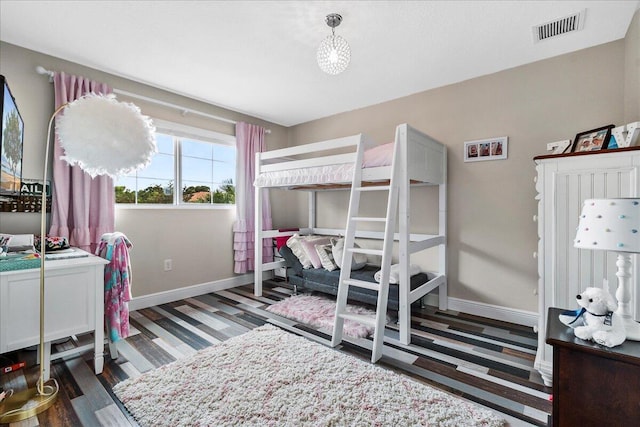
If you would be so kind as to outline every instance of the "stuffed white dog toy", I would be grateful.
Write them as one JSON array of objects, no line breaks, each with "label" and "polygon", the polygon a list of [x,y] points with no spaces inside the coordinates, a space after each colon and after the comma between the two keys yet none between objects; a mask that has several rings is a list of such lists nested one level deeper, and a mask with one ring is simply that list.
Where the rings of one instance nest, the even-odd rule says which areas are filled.
[{"label": "stuffed white dog toy", "polygon": [[617,304],[615,300],[608,292],[601,288],[589,287],[583,293],[576,296],[577,302],[582,308],[581,312],[583,317],[584,326],[575,327],[574,332],[575,336],[584,340],[592,340],[599,344],[609,347],[613,347],[622,344],[626,338],[626,334],[622,318],[614,312],[617,308]]}]

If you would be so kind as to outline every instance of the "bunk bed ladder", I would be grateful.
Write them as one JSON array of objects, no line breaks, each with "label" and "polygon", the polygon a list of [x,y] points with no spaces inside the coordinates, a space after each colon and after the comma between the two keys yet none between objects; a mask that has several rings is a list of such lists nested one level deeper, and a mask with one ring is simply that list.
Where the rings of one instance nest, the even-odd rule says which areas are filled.
[{"label": "bunk bed ladder", "polygon": [[[381,358],[384,338],[384,333],[387,317],[387,305],[389,289],[389,281],[399,193],[398,182],[398,170],[395,159],[398,155],[398,148],[399,144],[395,144],[392,166],[390,184],[386,186],[362,186],[362,167],[355,167],[348,211],[348,216],[336,307],[336,314],[331,345],[335,348],[342,340],[343,329],[345,320],[351,320],[374,327],[371,362],[374,363]],[[351,267],[354,253],[382,256],[380,283],[375,283],[351,279]],[[348,314],[346,308],[349,290],[350,286],[374,290],[378,292],[375,317],[360,315]],[[384,223],[384,236],[382,250],[358,248],[354,243],[356,230],[359,223],[371,222]],[[358,217],[358,212],[361,193],[371,191],[388,191],[388,196],[386,217]],[[362,154],[363,150],[361,141],[357,158],[356,165],[362,165]]]}]

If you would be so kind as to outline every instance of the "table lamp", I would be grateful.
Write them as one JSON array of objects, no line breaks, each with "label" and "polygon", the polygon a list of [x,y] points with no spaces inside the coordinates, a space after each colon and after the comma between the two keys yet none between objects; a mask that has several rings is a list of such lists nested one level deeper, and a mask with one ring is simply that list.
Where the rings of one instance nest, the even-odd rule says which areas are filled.
[{"label": "table lamp", "polygon": [[[155,129],[150,119],[142,115],[139,108],[132,104],[117,101],[113,95],[98,95],[90,93],[56,109],[50,118],[45,146],[45,153],[43,173],[43,184],[48,179],[48,163],[52,125],[57,116],[56,127],[59,140],[65,154],[62,158],[72,165],[77,165],[92,177],[100,175],[118,176],[138,169],[150,163],[152,157],[157,151],[155,139]],[[1,404],[0,423],[16,422],[34,416],[50,407],[56,400],[59,387],[55,379],[46,380],[44,372],[45,267],[46,221],[46,192],[43,190],[41,199],[40,294],[39,302],[40,328],[39,338],[40,368],[39,378],[34,388],[30,388],[10,396]]]},{"label": "table lamp", "polygon": [[631,312],[631,296],[634,284],[632,269],[631,254],[640,253],[640,198],[614,198],[610,199],[585,199],[574,243],[575,248],[611,251],[617,252],[617,267],[618,287],[615,293],[618,304],[617,312],[623,319],[626,331],[627,340],[640,341],[640,324],[633,319]]}]

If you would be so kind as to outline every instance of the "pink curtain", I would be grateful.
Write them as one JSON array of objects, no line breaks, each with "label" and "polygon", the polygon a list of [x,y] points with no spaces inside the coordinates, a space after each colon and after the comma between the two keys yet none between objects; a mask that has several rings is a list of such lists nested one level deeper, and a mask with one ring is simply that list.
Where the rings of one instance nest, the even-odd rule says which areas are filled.
[{"label": "pink curtain", "polygon": [[[236,205],[237,219],[233,226],[234,238],[234,273],[243,273],[254,270],[254,242],[255,238],[254,225],[254,218],[255,190],[253,185],[255,177],[255,154],[266,150],[264,139],[265,129],[259,126],[240,122],[236,126],[237,159],[236,164]],[[268,230],[272,229],[272,221],[268,190],[264,190],[262,210],[263,229]],[[263,262],[271,262],[273,258],[273,247],[271,239],[263,239]]]},{"label": "pink curtain", "polygon": [[[59,158],[64,154],[56,134],[54,139],[53,158],[53,187],[51,224],[49,235],[67,237],[72,246],[78,247],[93,253],[103,233],[113,232],[115,227],[115,197],[113,179],[107,176],[99,176],[93,179],[77,166],[71,166],[65,161]],[[57,71],[54,76],[55,108],[72,101],[92,92],[106,94],[111,93],[112,89],[105,84],[89,80],[83,77],[69,75]]]}]

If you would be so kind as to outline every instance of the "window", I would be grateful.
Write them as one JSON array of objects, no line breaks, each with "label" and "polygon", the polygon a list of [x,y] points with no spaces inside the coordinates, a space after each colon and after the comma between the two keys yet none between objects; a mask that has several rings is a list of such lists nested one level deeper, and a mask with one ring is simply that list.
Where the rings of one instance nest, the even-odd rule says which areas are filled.
[{"label": "window", "polygon": [[235,189],[234,185],[236,152],[235,147],[209,143],[188,139],[180,140],[181,155],[182,199],[183,203],[212,203],[235,204]]},{"label": "window", "polygon": [[122,205],[169,205],[196,206],[235,205],[235,176],[236,158],[235,137],[164,121],[154,120],[156,127],[156,139],[158,151],[148,166],[129,175],[117,178],[115,183],[116,203]]}]

